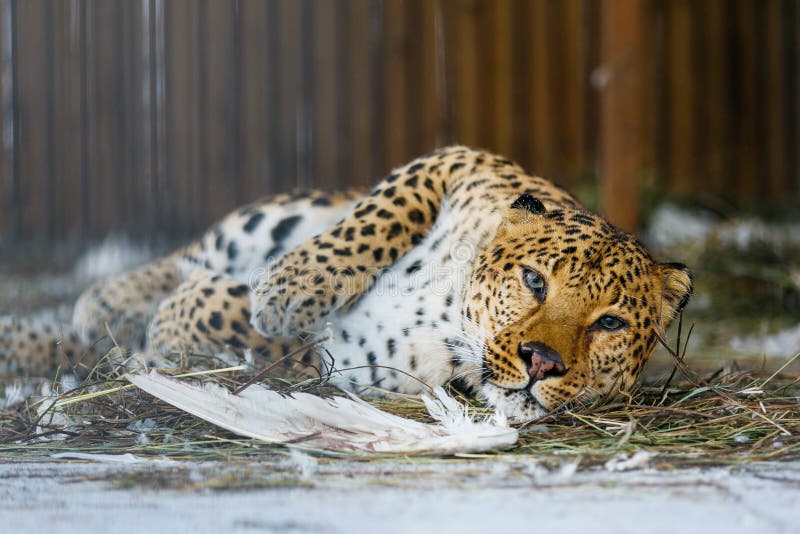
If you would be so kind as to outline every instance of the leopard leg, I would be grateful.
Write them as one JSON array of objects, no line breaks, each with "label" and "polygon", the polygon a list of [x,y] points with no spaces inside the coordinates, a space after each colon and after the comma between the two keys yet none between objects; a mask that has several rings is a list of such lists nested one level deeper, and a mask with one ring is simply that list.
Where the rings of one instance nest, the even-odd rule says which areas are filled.
[{"label": "leopard leg", "polygon": [[82,378],[93,368],[101,354],[93,346],[82,343],[77,334],[67,327],[57,326],[50,322],[31,318],[23,318],[1,317],[0,322],[0,378],[21,377],[52,377],[60,370],[64,372],[71,372]]},{"label": "leopard leg", "polygon": [[329,225],[340,217],[343,209],[353,203],[356,192],[333,194],[312,191],[300,194],[281,194],[236,210],[211,227],[200,239],[164,258],[90,287],[78,298],[73,315],[73,326],[84,343],[93,343],[110,333],[118,344],[134,351],[145,348],[147,327],[157,310],[161,301],[167,298],[189,274],[198,269],[209,270],[244,282],[264,268],[268,261]]},{"label": "leopard leg", "polygon": [[157,308],[159,302],[170,294],[180,283],[179,264],[183,252],[179,252],[172,255],[92,286],[81,294],[75,305],[73,313],[73,327],[82,342],[86,344],[96,344],[101,351],[110,348],[112,341],[107,337],[109,333],[120,346],[135,350],[143,349],[145,342],[146,326]]},{"label": "leopard leg", "polygon": [[[173,293],[187,276],[199,269],[211,270],[243,283],[272,259],[321,231],[340,218],[360,194],[356,191],[329,193],[312,191],[298,194],[280,194],[238,209],[213,226],[198,240],[166,257],[94,285],[83,292],[76,302],[73,313],[72,328],[59,327],[39,321],[17,318],[0,318],[0,373],[12,375],[41,374],[58,367],[75,366],[79,360],[84,367],[91,365],[111,348],[114,341],[126,350],[140,351],[146,348],[148,325],[159,310],[159,303],[165,300],[174,302]],[[223,347],[226,341],[218,336],[212,338],[214,343],[199,348]],[[249,298],[245,290],[240,298],[249,307]],[[236,319],[236,323],[251,328],[247,320]],[[187,341],[178,335],[178,342]],[[265,346],[258,354],[267,352]]]},{"label": "leopard leg", "polygon": [[[174,367],[188,368],[200,365],[207,367],[210,359],[220,360],[226,365],[234,365],[246,361],[259,368],[279,360],[304,344],[299,338],[278,338],[264,339],[250,324],[250,308],[249,287],[230,278],[205,270],[197,270],[166,299],[162,301],[148,329],[148,354],[158,354],[173,362]],[[281,362],[281,369],[299,369],[315,361],[312,350],[306,350],[292,358]]]},{"label": "leopard leg", "polygon": [[249,289],[247,285],[207,270],[197,270],[168,297],[161,302],[155,315],[148,328],[148,348],[161,354],[176,352],[192,352],[206,354],[228,352],[241,355],[245,349],[259,350],[264,344],[264,339],[250,326]]}]

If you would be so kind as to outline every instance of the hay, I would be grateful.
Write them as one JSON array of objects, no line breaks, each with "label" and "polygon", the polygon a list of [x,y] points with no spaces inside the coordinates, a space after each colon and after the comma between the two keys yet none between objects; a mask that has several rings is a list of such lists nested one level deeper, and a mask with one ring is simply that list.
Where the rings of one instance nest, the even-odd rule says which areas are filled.
[{"label": "hay", "polygon": [[[610,403],[599,402],[573,408],[521,425],[519,443],[501,454],[527,454],[543,461],[579,460],[582,468],[602,465],[621,455],[644,451],[655,457],[654,464],[662,468],[707,465],[733,465],[753,462],[800,460],[800,377],[784,371],[798,355],[773,374],[755,371],[717,372],[708,377],[696,376],[674,352],[681,379],[673,384],[668,381],[642,384],[623,398]],[[129,388],[117,373],[104,374],[97,370],[76,389],[59,395],[47,412],[60,409],[73,423],[66,428],[47,424],[47,414],[38,414],[39,404],[29,401],[0,410],[0,455],[10,458],[34,458],[75,451],[90,453],[132,453],[136,455],[198,460],[254,458],[267,454],[282,453],[283,448],[237,437],[163,403],[134,388]],[[424,405],[413,396],[391,395],[370,402],[383,410],[411,419],[431,422]],[[283,392],[306,391],[321,395],[340,394],[322,378],[296,380],[265,378],[269,387]],[[232,389],[241,388],[252,379],[238,367],[218,369],[195,374],[201,381],[212,381]],[[477,414],[485,408],[452,392],[461,402],[471,402]],[[351,459],[359,455],[337,454]]]}]

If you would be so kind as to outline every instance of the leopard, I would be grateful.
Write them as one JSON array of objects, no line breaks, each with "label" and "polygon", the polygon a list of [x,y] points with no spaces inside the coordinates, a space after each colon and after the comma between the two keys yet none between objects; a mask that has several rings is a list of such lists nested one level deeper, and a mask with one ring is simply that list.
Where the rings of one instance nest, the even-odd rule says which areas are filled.
[{"label": "leopard", "polygon": [[395,169],[369,191],[324,192],[316,190],[276,195],[237,209],[209,228],[199,239],[158,260],[90,287],[76,300],[72,325],[46,331],[19,318],[0,320],[0,370],[8,374],[47,372],[64,365],[89,367],[104,349],[96,345],[106,332],[115,342],[150,354],[149,365],[175,354],[219,354],[231,361],[272,366],[297,349],[299,364],[327,369],[327,378],[338,387],[358,393],[418,395],[433,386],[446,386],[481,401],[515,421],[530,421],[581,403],[613,398],[630,391],[671,322],[688,305],[694,280],[685,264],[655,261],[641,241],[586,208],[565,189],[490,151],[458,145],[440,148]]}]

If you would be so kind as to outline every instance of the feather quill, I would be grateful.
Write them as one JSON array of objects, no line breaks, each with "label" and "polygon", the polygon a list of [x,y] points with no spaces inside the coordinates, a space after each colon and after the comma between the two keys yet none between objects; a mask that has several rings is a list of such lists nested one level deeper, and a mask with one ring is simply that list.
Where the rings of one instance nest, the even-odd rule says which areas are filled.
[{"label": "feather quill", "polygon": [[476,421],[469,413],[468,408],[451,397],[440,387],[434,389],[435,398],[422,397],[427,409],[437,423],[427,424],[397,416],[380,410],[355,396],[325,398],[302,392],[284,395],[260,385],[254,385],[235,396],[223,387],[212,383],[197,385],[167,377],[152,370],[148,373],[130,374],[126,378],[137,387],[169,404],[236,434],[266,442],[306,448],[341,451],[415,454],[448,454],[484,451],[512,446],[519,438],[516,429],[508,427],[502,416]]}]

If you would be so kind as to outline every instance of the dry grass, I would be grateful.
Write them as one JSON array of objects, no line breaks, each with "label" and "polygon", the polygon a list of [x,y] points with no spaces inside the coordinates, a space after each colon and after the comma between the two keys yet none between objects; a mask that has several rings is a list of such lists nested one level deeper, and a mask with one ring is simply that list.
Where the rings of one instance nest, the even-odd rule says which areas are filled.
[{"label": "dry grass", "polygon": [[[736,370],[716,373],[707,377],[696,376],[674,352],[680,382],[671,377],[664,383],[643,384],[627,396],[609,403],[597,402],[524,424],[520,429],[521,439],[515,447],[501,454],[531,454],[544,461],[580,458],[582,467],[594,466],[620,454],[644,449],[657,455],[661,468],[800,459],[800,377],[781,372],[767,376],[762,373]],[[251,458],[274,452],[281,448],[234,436],[126,385],[119,374],[96,371],[79,387],[58,397],[62,408],[76,423],[67,430],[45,426],[31,401],[0,411],[0,455],[7,457],[43,457],[62,452],[127,453],[197,460]],[[430,420],[421,401],[399,396],[372,401],[382,409],[411,419]],[[285,391],[308,390],[322,395],[337,394],[323,379],[308,379],[292,382],[266,378],[268,386]],[[234,369],[212,371],[201,377],[236,390],[253,379]],[[61,433],[63,439],[49,439]]]}]

